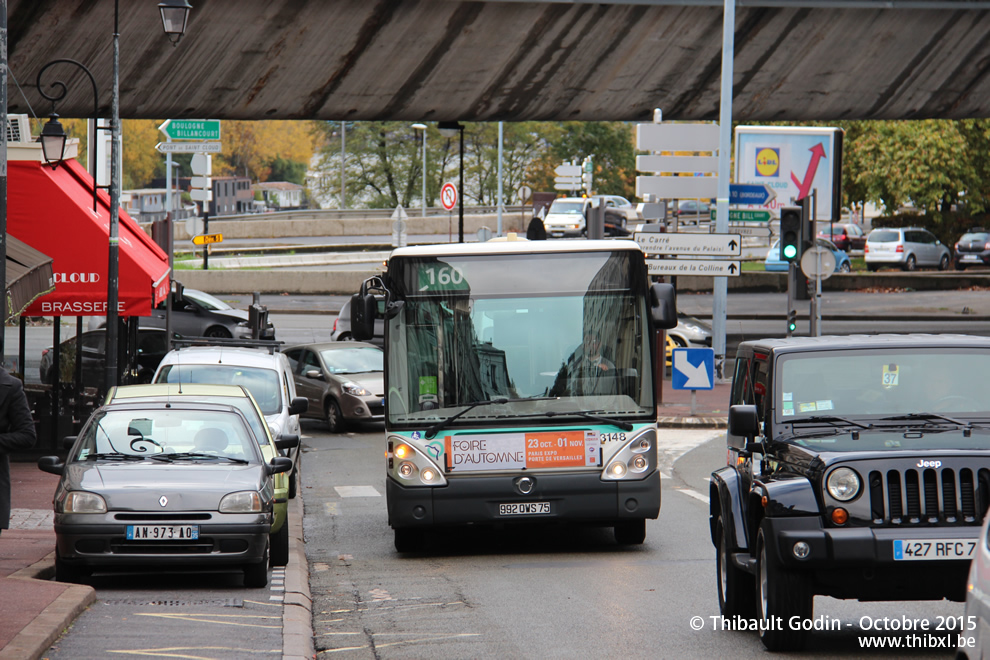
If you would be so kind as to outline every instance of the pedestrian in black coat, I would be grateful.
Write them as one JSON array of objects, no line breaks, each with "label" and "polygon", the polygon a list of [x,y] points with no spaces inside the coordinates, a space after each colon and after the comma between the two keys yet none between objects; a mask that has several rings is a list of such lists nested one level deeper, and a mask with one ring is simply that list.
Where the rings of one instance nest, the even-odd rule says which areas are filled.
[{"label": "pedestrian in black coat", "polygon": [[21,381],[0,367],[0,531],[9,527],[11,500],[11,485],[8,453],[33,447],[36,440],[36,432],[29,405]]}]

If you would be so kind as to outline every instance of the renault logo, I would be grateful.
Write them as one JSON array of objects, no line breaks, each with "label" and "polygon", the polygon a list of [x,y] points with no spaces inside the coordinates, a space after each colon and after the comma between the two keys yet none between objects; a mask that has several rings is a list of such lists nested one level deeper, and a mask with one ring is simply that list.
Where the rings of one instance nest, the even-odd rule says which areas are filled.
[{"label": "renault logo", "polygon": [[520,493],[525,495],[531,493],[535,486],[535,480],[527,476],[515,479],[515,483],[516,487]]},{"label": "renault logo", "polygon": [[163,495],[159,500],[159,505],[160,503],[161,507],[165,507],[167,505],[168,501],[167,497]]}]

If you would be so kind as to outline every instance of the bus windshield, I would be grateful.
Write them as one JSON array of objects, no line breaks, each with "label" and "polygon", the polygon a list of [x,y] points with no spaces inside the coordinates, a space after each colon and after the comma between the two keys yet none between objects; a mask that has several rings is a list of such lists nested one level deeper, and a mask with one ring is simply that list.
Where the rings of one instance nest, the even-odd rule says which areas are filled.
[{"label": "bus windshield", "polygon": [[[394,259],[388,272],[396,299],[404,302],[401,311],[389,320],[389,348],[387,352],[388,420],[390,427],[419,428],[459,413],[456,424],[486,423],[509,417],[527,417],[533,425],[561,423],[554,417],[581,412],[627,420],[648,418],[655,414],[645,290],[647,281],[641,258],[636,262],[629,250],[530,255],[521,254]],[[506,398],[500,405],[469,405]]]}]

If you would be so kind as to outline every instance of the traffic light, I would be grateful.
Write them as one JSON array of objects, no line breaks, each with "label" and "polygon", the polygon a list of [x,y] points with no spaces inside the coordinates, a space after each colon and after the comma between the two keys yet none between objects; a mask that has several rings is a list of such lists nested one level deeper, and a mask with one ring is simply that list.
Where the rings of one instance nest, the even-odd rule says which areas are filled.
[{"label": "traffic light", "polygon": [[787,336],[791,336],[795,332],[797,328],[796,319],[796,310],[789,310],[787,314]]},{"label": "traffic light", "polygon": [[781,259],[788,262],[792,262],[799,258],[801,250],[802,235],[802,209],[798,207],[782,207],[780,221],[780,251]]}]

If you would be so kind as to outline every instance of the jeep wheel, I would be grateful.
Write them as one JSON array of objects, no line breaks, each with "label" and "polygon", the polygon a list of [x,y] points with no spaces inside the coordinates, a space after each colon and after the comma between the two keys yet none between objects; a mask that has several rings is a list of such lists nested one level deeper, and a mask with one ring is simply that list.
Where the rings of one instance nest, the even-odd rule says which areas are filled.
[{"label": "jeep wheel", "polygon": [[804,647],[808,633],[803,630],[793,630],[790,626],[791,619],[796,616],[803,623],[811,619],[813,612],[813,596],[808,577],[798,572],[788,570],[779,563],[772,551],[767,549],[766,534],[767,525],[764,521],[757,535],[757,560],[756,601],[757,615],[761,621],[760,639],[769,651],[797,651]]},{"label": "jeep wheel", "polygon": [[716,561],[718,594],[720,610],[723,617],[730,617],[739,616],[745,618],[753,618],[755,611],[755,578],[732,564],[721,516],[716,521],[715,539],[717,552]]},{"label": "jeep wheel", "polygon": [[646,519],[640,519],[638,520],[618,522],[614,526],[613,531],[616,542],[620,545],[637,545],[641,544],[645,541],[646,531]]}]

